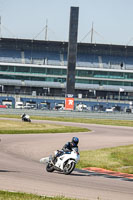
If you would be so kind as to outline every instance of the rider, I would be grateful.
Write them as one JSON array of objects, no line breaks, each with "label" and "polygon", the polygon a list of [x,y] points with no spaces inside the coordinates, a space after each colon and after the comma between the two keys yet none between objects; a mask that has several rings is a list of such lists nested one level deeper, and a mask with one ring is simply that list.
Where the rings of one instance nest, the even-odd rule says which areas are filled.
[{"label": "rider", "polygon": [[69,142],[64,145],[62,149],[64,152],[71,152],[75,146],[76,147],[78,148],[79,138],[75,137],[73,137],[71,142]]},{"label": "rider", "polygon": [[27,115],[24,113],[20,116],[23,118]]},{"label": "rider", "polygon": [[79,138],[77,137],[73,137],[71,142],[67,142],[63,147],[61,151],[57,151],[59,152],[53,157],[53,162],[55,162],[57,157],[61,156],[64,152],[70,152],[74,149],[73,148],[77,147],[78,149]]}]

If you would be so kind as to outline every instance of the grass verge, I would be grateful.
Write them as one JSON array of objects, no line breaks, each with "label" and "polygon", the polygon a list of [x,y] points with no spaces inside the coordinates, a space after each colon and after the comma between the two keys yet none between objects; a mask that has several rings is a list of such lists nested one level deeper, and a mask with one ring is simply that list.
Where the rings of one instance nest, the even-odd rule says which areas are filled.
[{"label": "grass verge", "polygon": [[74,199],[62,197],[63,196],[59,197],[58,196],[56,197],[44,197],[32,194],[20,193],[14,192],[0,191],[0,200],[74,200]]},{"label": "grass verge", "polygon": [[37,123],[27,123],[20,121],[0,120],[0,134],[26,134],[44,133],[63,133],[82,132],[86,132],[90,131],[86,128],[75,127],[69,126],[57,125],[53,124]]},{"label": "grass verge", "polygon": [[119,120],[103,119],[93,119],[77,118],[73,118],[57,117],[46,117],[36,116],[32,116],[32,119],[40,120],[44,120],[59,121],[72,122],[81,123],[96,124],[105,125],[120,126],[128,126],[133,127],[133,120]]},{"label": "grass verge", "polygon": [[106,148],[90,151],[86,151],[80,152],[80,157],[81,155],[80,161],[77,165],[76,167],[82,169],[82,168],[91,167],[95,167],[102,168],[114,171],[118,171],[119,172],[133,174],[133,145],[130,145],[126,146],[122,146],[110,148]]},{"label": "grass verge", "polygon": [[[37,116],[31,116],[31,119],[40,120],[44,120],[59,121],[71,122],[82,123],[94,124],[105,125],[120,126],[124,126],[133,127],[133,120],[120,120],[104,119],[93,119],[77,118],[61,117],[53,117]],[[20,116],[18,115],[0,115],[0,117],[11,118],[18,118],[19,120]]]}]

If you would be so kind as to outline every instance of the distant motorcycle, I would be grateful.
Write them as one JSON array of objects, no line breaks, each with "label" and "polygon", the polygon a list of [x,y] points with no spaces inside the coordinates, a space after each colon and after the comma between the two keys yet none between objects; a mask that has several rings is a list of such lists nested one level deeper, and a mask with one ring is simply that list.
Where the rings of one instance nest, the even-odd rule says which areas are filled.
[{"label": "distant motorcycle", "polygon": [[27,122],[31,122],[30,116],[24,113],[25,114],[21,115],[21,117],[22,121]]},{"label": "distant motorcycle", "polygon": [[[46,168],[47,172],[53,172],[54,170],[63,172],[63,173],[67,175],[71,173],[75,168],[76,164],[80,159],[80,155],[78,151],[78,148],[76,147],[70,152],[63,152],[62,150],[62,154],[58,157],[57,157],[55,162],[53,162],[53,157],[51,156],[43,158],[40,159],[41,164],[42,163],[46,163]],[[55,156],[58,152],[59,151],[55,151]]]}]

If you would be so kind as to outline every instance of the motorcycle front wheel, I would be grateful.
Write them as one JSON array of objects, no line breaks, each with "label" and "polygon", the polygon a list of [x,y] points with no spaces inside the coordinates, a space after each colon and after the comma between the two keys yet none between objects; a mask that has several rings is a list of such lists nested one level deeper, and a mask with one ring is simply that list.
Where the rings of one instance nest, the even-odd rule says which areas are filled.
[{"label": "motorcycle front wheel", "polygon": [[66,176],[67,175],[69,174],[74,170],[75,166],[75,162],[71,162],[69,165],[68,162],[67,162],[64,167],[63,172]]},{"label": "motorcycle front wheel", "polygon": [[46,166],[46,171],[49,172],[53,172],[54,170],[54,166],[50,163],[49,162]]}]

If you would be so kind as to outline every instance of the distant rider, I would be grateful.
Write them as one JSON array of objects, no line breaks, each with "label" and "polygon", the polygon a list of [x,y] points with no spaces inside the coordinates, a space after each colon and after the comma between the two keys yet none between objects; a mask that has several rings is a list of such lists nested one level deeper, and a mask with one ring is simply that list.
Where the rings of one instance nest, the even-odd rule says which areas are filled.
[{"label": "distant rider", "polygon": [[31,122],[30,117],[30,116],[24,113],[21,115],[22,121]]},{"label": "distant rider", "polygon": [[77,137],[73,137],[71,142],[67,142],[63,147],[61,151],[57,151],[59,152],[53,157],[53,161],[55,164],[55,162],[57,158],[57,157],[61,156],[64,152],[70,152],[74,149],[73,148],[77,147],[78,149],[79,138]]},{"label": "distant rider", "polygon": [[24,113],[20,116],[23,118],[27,115]]}]

